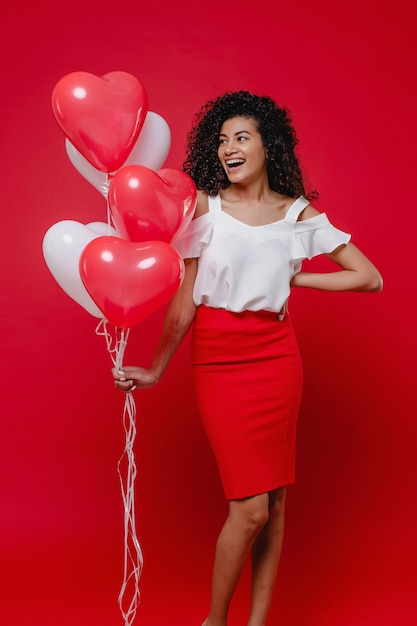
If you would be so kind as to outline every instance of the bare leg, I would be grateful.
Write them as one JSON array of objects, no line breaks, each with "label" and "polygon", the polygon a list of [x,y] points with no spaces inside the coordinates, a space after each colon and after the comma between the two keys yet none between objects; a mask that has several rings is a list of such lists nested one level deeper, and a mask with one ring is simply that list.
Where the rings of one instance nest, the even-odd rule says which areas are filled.
[{"label": "bare leg", "polygon": [[283,540],[284,526],[284,514],[286,489],[284,487],[270,493],[269,510],[269,520],[257,537],[252,548],[252,606],[248,626],[265,626],[267,615],[271,602],[274,589]]},{"label": "bare leg", "polygon": [[229,502],[229,512],[228,517],[219,535],[216,548],[213,572],[210,610],[209,615],[202,626],[226,626],[228,613],[231,600],[247,556],[255,540],[267,522],[269,514],[269,494],[261,494],[253,497]]}]

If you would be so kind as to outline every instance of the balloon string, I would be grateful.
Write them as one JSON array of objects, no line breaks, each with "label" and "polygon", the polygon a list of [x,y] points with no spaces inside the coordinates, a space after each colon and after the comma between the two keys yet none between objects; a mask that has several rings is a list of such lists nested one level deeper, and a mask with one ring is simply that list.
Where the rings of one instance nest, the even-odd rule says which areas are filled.
[{"label": "balloon string", "polygon": [[[131,626],[135,618],[140,599],[139,581],[143,567],[143,557],[136,530],[134,486],[137,473],[137,468],[134,453],[134,444],[136,436],[136,406],[132,393],[127,393],[123,411],[123,426],[125,434],[125,449],[118,462],[117,466],[124,509],[124,555],[123,580],[118,599],[119,607],[123,617],[125,626]],[[113,336],[108,329],[106,320],[101,320],[96,329],[97,334],[103,336],[114,367],[121,369],[130,329],[123,330],[115,328]],[[126,598],[128,592],[131,596],[130,603]]]},{"label": "balloon string", "polygon": [[122,367],[122,363],[130,332],[130,329],[122,329],[114,328],[114,335],[111,334],[107,327],[108,323],[106,319],[101,319],[96,328],[96,334],[105,338],[106,346],[113,364],[119,371]]},{"label": "balloon string", "polygon": [[[124,577],[119,596],[119,606],[126,626],[130,626],[134,620],[140,600],[139,581],[143,566],[143,557],[140,545],[137,537],[135,517],[134,485],[137,472],[133,448],[136,435],[135,417],[136,413],[135,402],[130,392],[126,397],[123,415],[123,422],[126,438],[126,444],[124,452],[118,463],[118,471],[124,507]],[[125,595],[129,591],[132,599],[125,610],[125,601]],[[124,466],[127,466],[126,477],[124,480]]]},{"label": "balloon string", "polygon": [[100,188],[106,200],[107,221],[108,227],[108,235],[112,234],[111,233],[111,228],[114,227],[110,206],[109,199],[109,191],[111,182],[113,175],[106,172],[106,180],[102,184]]}]

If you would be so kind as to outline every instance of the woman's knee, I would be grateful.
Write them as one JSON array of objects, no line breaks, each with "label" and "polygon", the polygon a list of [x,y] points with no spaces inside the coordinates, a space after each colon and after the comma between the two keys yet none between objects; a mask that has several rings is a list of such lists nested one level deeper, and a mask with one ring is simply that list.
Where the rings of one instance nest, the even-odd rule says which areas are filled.
[{"label": "woman's knee", "polygon": [[230,514],[232,518],[245,528],[250,533],[258,534],[267,523],[269,519],[269,501],[268,494],[263,494],[242,500],[238,500],[230,502]]}]

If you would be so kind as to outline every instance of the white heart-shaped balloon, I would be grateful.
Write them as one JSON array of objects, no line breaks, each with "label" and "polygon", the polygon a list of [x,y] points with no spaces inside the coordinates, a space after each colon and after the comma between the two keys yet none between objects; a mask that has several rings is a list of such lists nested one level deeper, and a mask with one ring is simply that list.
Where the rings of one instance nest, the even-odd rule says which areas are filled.
[{"label": "white heart-shaped balloon", "polygon": [[[171,136],[170,129],[166,121],[159,114],[148,111],[141,131],[128,157],[123,166],[132,165],[142,165],[153,170],[160,170],[169,153],[171,142]],[[109,181],[106,173],[97,169],[89,163],[81,153],[66,138],[65,145],[67,154],[72,164],[84,177],[89,182],[106,198],[108,193]]]},{"label": "white heart-shaped balloon", "polygon": [[73,220],[63,220],[50,227],[44,236],[42,246],[44,259],[50,271],[58,283],[65,292],[92,315],[103,319],[103,315],[88,293],[80,277],[79,266],[80,257],[85,247],[93,240],[104,235],[120,236],[114,228],[105,223],[95,222],[85,225]]}]

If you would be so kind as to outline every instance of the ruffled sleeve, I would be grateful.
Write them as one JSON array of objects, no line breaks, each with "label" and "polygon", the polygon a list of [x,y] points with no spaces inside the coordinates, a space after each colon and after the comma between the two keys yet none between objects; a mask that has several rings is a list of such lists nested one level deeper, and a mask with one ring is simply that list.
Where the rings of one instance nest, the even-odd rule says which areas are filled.
[{"label": "ruffled sleeve", "polygon": [[296,222],[295,227],[294,256],[294,260],[310,259],[315,256],[322,254],[327,254],[333,252],[338,246],[349,243],[351,235],[340,230],[333,226],[328,219],[326,213],[322,213],[312,218]]},{"label": "ruffled sleeve", "polygon": [[190,222],[186,229],[182,232],[178,233],[171,242],[171,244],[177,251],[183,259],[199,257],[203,248],[209,244],[212,236],[213,229],[212,216],[210,213],[206,213]]}]

